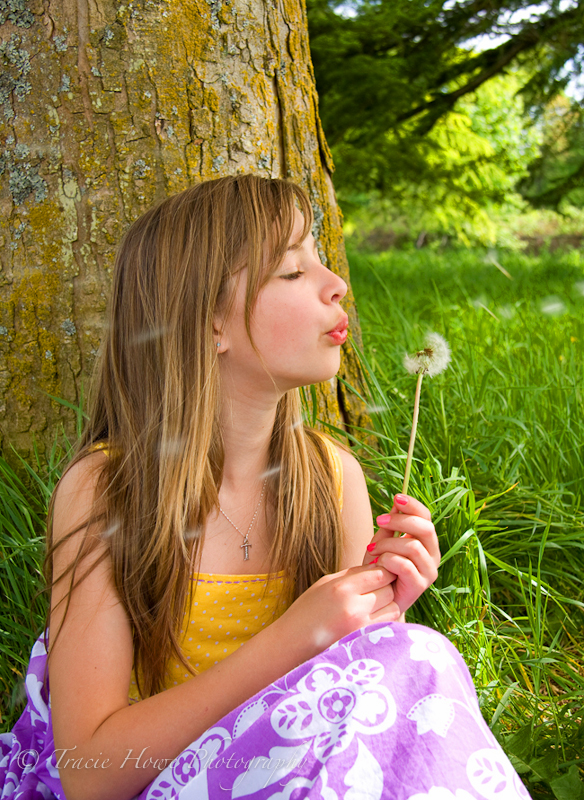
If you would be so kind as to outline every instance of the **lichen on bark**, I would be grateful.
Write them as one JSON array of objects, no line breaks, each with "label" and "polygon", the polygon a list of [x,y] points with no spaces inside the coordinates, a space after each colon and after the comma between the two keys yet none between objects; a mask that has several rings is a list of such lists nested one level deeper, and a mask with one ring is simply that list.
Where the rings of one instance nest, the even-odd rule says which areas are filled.
[{"label": "lichen on bark", "polygon": [[[32,0],[0,0],[0,257],[0,407],[4,408],[1,432],[23,450],[30,448],[33,434],[48,444],[61,417],[72,431],[70,415],[47,395],[78,401],[82,382],[86,385],[99,347],[115,249],[127,226],[157,200],[198,181],[223,175],[249,172],[292,179],[306,187],[315,210],[315,234],[323,261],[350,283],[339,215],[331,179],[332,161],[320,124],[302,0],[283,0],[278,4],[249,0],[132,0],[120,4],[107,0],[65,0],[61,4]],[[344,397],[340,414],[336,381],[319,389],[320,413],[332,422],[362,424],[364,409],[353,397]],[[340,375],[359,386],[358,367],[345,348]],[[352,330],[359,341],[355,302],[350,291],[343,303],[350,316]]]}]

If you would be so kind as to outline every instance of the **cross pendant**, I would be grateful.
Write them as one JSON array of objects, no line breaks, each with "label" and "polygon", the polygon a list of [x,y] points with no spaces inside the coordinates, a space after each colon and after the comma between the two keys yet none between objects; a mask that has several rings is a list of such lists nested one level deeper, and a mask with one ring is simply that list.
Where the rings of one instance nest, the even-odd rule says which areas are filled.
[{"label": "cross pendant", "polygon": [[240,546],[241,548],[245,548],[244,553],[244,560],[249,560],[249,548],[253,546],[248,542],[247,534],[243,542]]}]

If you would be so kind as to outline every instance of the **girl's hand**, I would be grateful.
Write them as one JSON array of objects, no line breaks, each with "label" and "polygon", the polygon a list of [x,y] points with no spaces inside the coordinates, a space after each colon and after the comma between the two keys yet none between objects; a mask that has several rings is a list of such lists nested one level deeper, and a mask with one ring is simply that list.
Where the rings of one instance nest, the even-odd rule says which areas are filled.
[{"label": "girl's hand", "polygon": [[283,641],[305,642],[303,653],[307,659],[315,656],[344,636],[374,622],[397,621],[401,612],[394,600],[394,594],[391,582],[396,578],[380,565],[354,567],[323,576],[299,597],[271,626],[281,629]]},{"label": "girl's hand", "polygon": [[[369,564],[377,558],[376,565],[380,565],[393,575],[396,581],[393,583],[394,599],[403,614],[437,578],[437,572],[441,557],[437,538],[430,511],[421,503],[410,496],[397,494],[394,499],[394,504],[389,513],[377,517],[377,522],[380,526],[368,548],[363,564]],[[406,535],[394,538],[395,531]]]}]

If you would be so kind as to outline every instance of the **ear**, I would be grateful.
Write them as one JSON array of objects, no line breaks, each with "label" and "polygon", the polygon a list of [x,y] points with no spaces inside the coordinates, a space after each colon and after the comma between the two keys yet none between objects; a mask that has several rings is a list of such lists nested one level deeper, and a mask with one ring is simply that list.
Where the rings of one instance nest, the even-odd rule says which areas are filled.
[{"label": "ear", "polygon": [[221,315],[217,314],[213,320],[213,337],[215,344],[216,353],[221,353],[225,352],[229,349],[228,344],[228,337],[224,321]]}]

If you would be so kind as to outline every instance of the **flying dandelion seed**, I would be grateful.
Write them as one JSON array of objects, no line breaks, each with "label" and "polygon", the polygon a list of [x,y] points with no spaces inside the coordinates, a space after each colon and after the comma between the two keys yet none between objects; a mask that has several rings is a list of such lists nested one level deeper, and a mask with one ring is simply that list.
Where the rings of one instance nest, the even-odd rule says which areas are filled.
[{"label": "flying dandelion seed", "polygon": [[293,430],[305,424],[305,420],[301,419],[293,423],[292,422],[291,429]]},{"label": "flying dandelion seed", "polygon": [[131,344],[136,345],[140,344],[161,338],[166,334],[167,330],[166,326],[158,326],[160,327],[146,329],[132,337]]},{"label": "flying dandelion seed", "polygon": [[100,537],[102,539],[108,539],[112,536],[119,530],[120,526],[119,521],[115,521],[103,531],[101,532]]},{"label": "flying dandelion seed", "polygon": [[277,474],[281,471],[281,467],[280,466],[276,466],[267,470],[260,475],[260,478],[265,478],[270,477]]},{"label": "flying dandelion seed", "polygon": [[418,375],[416,389],[412,427],[406,463],[402,493],[407,494],[416,435],[419,412],[421,386],[424,375],[434,377],[446,369],[451,359],[450,349],[445,339],[437,333],[429,333],[426,337],[425,348],[412,355],[406,354],[404,358],[404,366],[408,373]]},{"label": "flying dandelion seed", "polygon": [[184,533],[184,537],[185,541],[191,541],[200,538],[203,532],[203,527],[197,526],[196,528],[188,530]]},{"label": "flying dandelion seed", "polygon": [[366,411],[370,414],[383,413],[389,411],[388,406],[379,404],[379,405],[366,405]]},{"label": "flying dandelion seed", "polygon": [[395,387],[393,387],[391,391],[392,391],[392,393],[398,396],[402,401],[406,402],[408,399],[406,396]]},{"label": "flying dandelion seed", "polygon": [[470,302],[474,308],[485,308],[488,301],[486,295],[482,294]]},{"label": "flying dandelion seed", "polygon": [[180,437],[178,438],[171,438],[161,441],[159,449],[159,454],[161,459],[176,458],[184,456],[186,444],[186,437]]},{"label": "flying dandelion seed", "polygon": [[563,301],[557,296],[549,296],[541,301],[540,306],[541,312],[547,316],[558,316],[566,312],[566,307]]},{"label": "flying dandelion seed", "polygon": [[500,317],[507,320],[511,320],[515,315],[515,309],[512,305],[506,304],[508,305],[502,306],[498,309]]},{"label": "flying dandelion seed", "polygon": [[13,689],[12,702],[22,704],[26,702],[27,698],[26,688],[24,680],[19,680],[15,687]]},{"label": "flying dandelion seed", "polygon": [[331,637],[331,633],[327,629],[323,628],[317,628],[313,630],[313,638],[314,642],[317,647],[326,647]]}]

